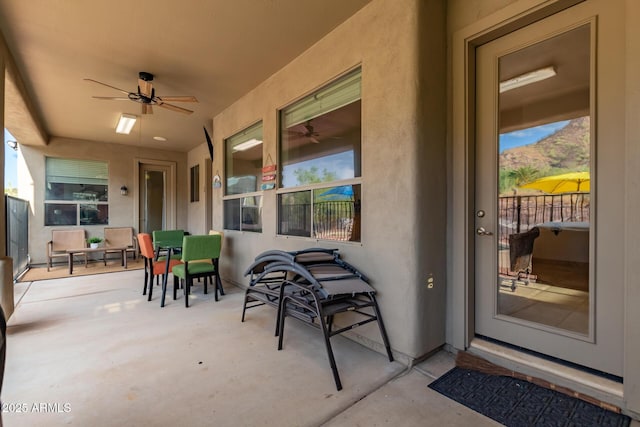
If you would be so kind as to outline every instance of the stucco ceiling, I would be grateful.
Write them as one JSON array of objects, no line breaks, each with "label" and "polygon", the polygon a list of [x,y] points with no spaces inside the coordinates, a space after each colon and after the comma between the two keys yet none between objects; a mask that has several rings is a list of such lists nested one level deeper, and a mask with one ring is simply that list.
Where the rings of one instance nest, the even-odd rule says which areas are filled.
[{"label": "stucco ceiling", "polygon": [[[28,96],[27,103],[40,121],[46,138],[61,137],[186,151],[204,142],[203,125],[211,132],[212,118],[307,49],[367,4],[370,0],[122,0],[96,1],[72,0],[59,1],[41,0],[17,1],[0,0],[0,26]],[[195,111],[190,116],[154,106],[152,115],[141,115],[141,105],[128,100],[116,101],[95,99],[91,96],[126,96],[116,90],[83,80],[90,78],[127,91],[136,92],[140,70],[154,74],[153,85],[158,96],[194,95],[199,103],[173,103]],[[7,89],[5,125],[10,130],[28,126],[22,114],[15,112],[21,102],[15,99],[16,91]],[[114,129],[121,112],[141,117],[130,136],[116,134]],[[153,136],[164,136],[167,142],[154,141]]]}]

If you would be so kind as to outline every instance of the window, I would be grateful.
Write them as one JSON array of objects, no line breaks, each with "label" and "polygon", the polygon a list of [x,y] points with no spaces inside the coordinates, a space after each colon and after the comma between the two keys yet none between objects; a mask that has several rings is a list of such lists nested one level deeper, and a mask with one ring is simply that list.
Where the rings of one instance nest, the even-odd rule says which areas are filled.
[{"label": "window", "polygon": [[223,203],[224,219],[224,229],[257,232],[262,232],[262,195],[257,193],[262,177],[263,156],[262,144],[263,136],[262,123],[260,122],[225,140],[225,195]]},{"label": "window", "polygon": [[196,165],[190,168],[190,202],[199,202],[199,165]]},{"label": "window", "polygon": [[288,107],[280,111],[280,168],[278,198],[278,233],[282,235],[292,235],[343,241],[360,241],[361,187],[361,70],[358,69]]},{"label": "window", "polygon": [[85,225],[108,224],[108,163],[101,161],[66,159],[46,157],[45,162],[46,173],[45,194],[45,225]]}]

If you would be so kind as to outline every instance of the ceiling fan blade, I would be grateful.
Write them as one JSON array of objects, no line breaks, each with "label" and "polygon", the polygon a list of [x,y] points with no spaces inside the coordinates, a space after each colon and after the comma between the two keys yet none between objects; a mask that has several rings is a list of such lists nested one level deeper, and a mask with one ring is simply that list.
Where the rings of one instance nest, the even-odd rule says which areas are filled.
[{"label": "ceiling fan blade", "polygon": [[130,98],[126,97],[109,97],[93,96],[92,98],[104,100],[130,100]]},{"label": "ceiling fan blade", "polygon": [[159,107],[161,107],[170,110],[183,113],[185,114],[189,114],[193,113],[193,111],[180,107],[170,104],[164,103],[160,101],[159,101],[157,105]]},{"label": "ceiling fan blade", "polygon": [[160,97],[156,97],[159,101],[164,102],[193,102],[197,103],[198,101],[195,96],[164,96]]},{"label": "ceiling fan blade", "polygon": [[143,103],[142,105],[141,103],[141,113],[144,114],[153,114],[153,112],[152,105]]},{"label": "ceiling fan blade", "polygon": [[151,97],[153,86],[151,81],[147,81],[140,79],[138,79],[138,84],[139,90],[141,94],[146,96],[147,97]]},{"label": "ceiling fan blade", "polygon": [[129,94],[129,92],[124,90],[107,84],[91,79],[84,78],[86,79],[83,80],[92,82],[108,87],[126,94]]}]

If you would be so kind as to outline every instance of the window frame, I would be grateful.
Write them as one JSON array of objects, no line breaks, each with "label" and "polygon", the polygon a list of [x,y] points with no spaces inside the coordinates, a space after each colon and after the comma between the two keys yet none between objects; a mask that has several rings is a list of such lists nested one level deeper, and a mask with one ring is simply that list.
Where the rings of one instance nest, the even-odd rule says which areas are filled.
[{"label": "window frame", "polygon": [[[359,176],[350,178],[310,184],[292,185],[284,187],[283,182],[284,178],[283,173],[284,169],[283,158],[283,145],[284,117],[287,113],[287,109],[294,108],[299,104],[306,103],[313,97],[320,93],[330,92],[356,74],[360,85],[358,97],[342,106],[346,106],[358,101],[362,110],[362,69],[360,65],[337,77],[321,87],[278,110],[278,151],[278,175],[276,193],[277,224],[276,229],[276,235],[284,238],[295,237],[320,241],[361,244],[362,240],[360,223],[357,231],[353,231],[353,235],[356,239],[343,240],[318,237],[315,229],[314,204],[314,190],[329,189],[345,186],[358,186],[359,199],[352,201],[359,217],[357,222],[361,222],[363,180],[362,173],[362,118],[360,114],[360,143],[357,162],[359,162]],[[283,206],[280,200],[284,194],[310,192],[310,222],[309,235],[289,234],[282,232],[282,224]],[[308,119],[308,120],[328,114],[334,110],[330,110]]]},{"label": "window frame", "polygon": [[[228,137],[223,139],[224,165],[224,174],[222,186],[224,194],[222,198],[223,204],[223,229],[230,231],[243,231],[248,232],[261,233],[263,229],[262,216],[263,200],[263,191],[258,190],[260,183],[261,171],[264,160],[264,124],[263,120],[259,120]],[[259,172],[256,176],[256,191],[228,194],[229,165],[228,164],[229,159],[228,152],[229,144],[234,143],[233,139],[242,136],[252,136],[258,129],[262,139],[260,144],[261,151],[260,162],[261,166]],[[236,200],[239,205],[238,216],[232,223],[228,215],[234,208],[233,204]],[[250,224],[243,221],[246,217],[257,218],[257,221]],[[249,205],[244,204],[244,200],[249,198],[254,198],[255,204]],[[237,223],[238,227],[229,228],[230,223],[234,225]],[[253,213],[250,214],[249,211],[255,212],[253,208],[257,208],[257,214]]]},{"label": "window frame", "polygon": [[[43,198],[43,202],[44,208],[43,213],[44,217],[43,220],[44,226],[103,226],[109,224],[109,162],[102,160],[46,156],[45,159],[45,192]],[[105,188],[105,200],[86,200],[59,198],[50,198],[47,190],[52,176],[57,176],[50,172],[50,168],[58,168],[59,172],[61,166],[65,162],[78,164],[74,166],[66,166],[78,170],[82,170],[80,163],[84,162],[86,164],[90,162],[103,164],[107,178],[71,176],[79,180],[76,184],[85,185],[103,185]],[[59,215],[66,207],[73,207],[74,222],[68,221],[61,223],[56,223],[49,220],[51,209],[54,215]],[[83,223],[84,213],[91,210],[101,213],[105,220],[98,222]],[[102,180],[106,183],[99,183],[91,182],[91,180]],[[69,182],[59,182],[59,184],[74,184]],[[61,163],[50,165],[49,161]],[[72,216],[67,214],[66,219],[69,220]],[[86,182],[82,182],[81,179],[86,179]],[[83,169],[88,169],[85,165]]]}]

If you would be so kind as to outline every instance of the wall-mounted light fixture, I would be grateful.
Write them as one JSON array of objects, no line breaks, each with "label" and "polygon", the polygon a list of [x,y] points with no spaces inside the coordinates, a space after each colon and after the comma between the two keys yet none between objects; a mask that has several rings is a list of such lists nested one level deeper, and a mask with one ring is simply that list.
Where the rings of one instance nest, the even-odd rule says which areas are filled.
[{"label": "wall-mounted light fixture", "polygon": [[116,133],[123,134],[129,134],[136,122],[138,116],[127,114],[121,114],[118,122],[116,128]]},{"label": "wall-mounted light fixture", "polygon": [[128,188],[124,185],[122,186],[121,186],[120,190],[120,194],[124,196],[126,196],[128,193]]}]

